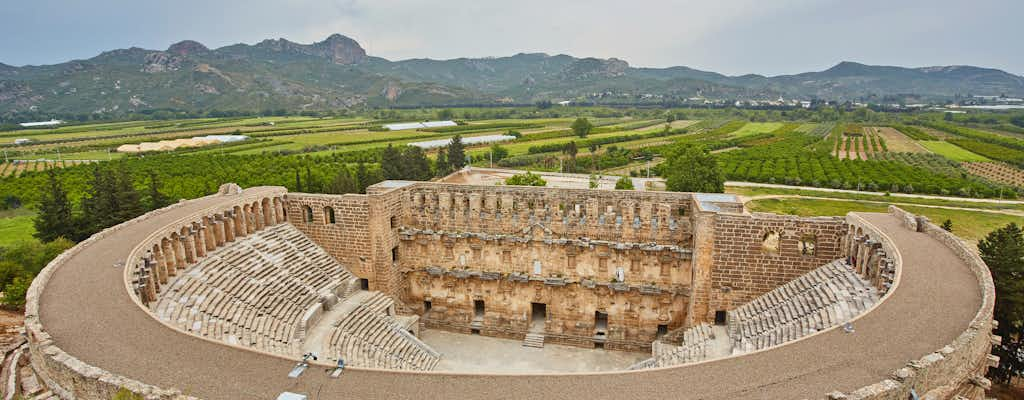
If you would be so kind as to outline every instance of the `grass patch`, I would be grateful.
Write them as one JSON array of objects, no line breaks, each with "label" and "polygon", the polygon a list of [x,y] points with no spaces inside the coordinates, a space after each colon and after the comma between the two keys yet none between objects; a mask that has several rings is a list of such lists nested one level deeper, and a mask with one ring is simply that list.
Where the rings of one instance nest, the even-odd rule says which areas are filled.
[{"label": "grass patch", "polygon": [[0,247],[11,245],[23,241],[35,241],[36,239],[32,236],[35,232],[33,222],[34,213],[28,210],[19,209],[0,212]]},{"label": "grass patch", "polygon": [[940,155],[954,161],[963,162],[967,161],[972,162],[979,162],[992,161],[987,158],[969,151],[946,141],[920,141],[919,143],[932,152]]}]

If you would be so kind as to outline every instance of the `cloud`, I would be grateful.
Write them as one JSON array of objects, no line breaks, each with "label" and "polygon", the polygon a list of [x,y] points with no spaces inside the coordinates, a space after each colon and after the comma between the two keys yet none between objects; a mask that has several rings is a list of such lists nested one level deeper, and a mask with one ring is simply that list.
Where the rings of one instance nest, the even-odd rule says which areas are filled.
[{"label": "cloud", "polygon": [[14,64],[59,62],[74,58],[88,58],[104,50],[134,46],[159,49],[182,39],[193,39],[213,47],[280,37],[305,43],[321,40],[333,32],[356,38],[371,54],[391,59],[502,56],[522,52],[566,53],[577,56],[618,57],[638,66],[684,65],[732,74],[752,73],[781,74],[826,68],[842,60],[898,65],[974,64],[1024,72],[1024,54],[1018,50],[1015,16],[1024,13],[1024,2],[1010,0],[975,2],[944,0],[922,1],[761,0],[697,1],[525,0],[505,2],[474,0],[283,0],[273,1],[243,0],[154,2],[118,0],[75,1],[71,0],[17,0],[17,5],[5,5],[5,23],[0,26],[0,62]]}]

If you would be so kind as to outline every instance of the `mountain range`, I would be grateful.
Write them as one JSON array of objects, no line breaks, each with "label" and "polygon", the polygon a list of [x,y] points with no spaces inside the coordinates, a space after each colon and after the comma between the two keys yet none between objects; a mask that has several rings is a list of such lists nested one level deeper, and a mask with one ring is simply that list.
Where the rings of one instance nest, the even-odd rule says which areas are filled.
[{"label": "mountain range", "polygon": [[238,44],[212,49],[192,40],[181,41],[162,51],[134,47],[109,51],[87,60],[76,60],[53,65],[16,67],[0,63],[0,113],[31,111],[69,114],[130,112],[156,109],[246,111],[267,109],[316,110],[359,107],[517,104],[569,100],[591,103],[669,103],[695,99],[724,100],[785,98],[789,99],[882,102],[928,99],[947,99],[966,94],[1024,97],[1024,78],[1001,70],[968,66],[949,66],[914,68],[866,65],[847,61],[823,71],[770,77],[759,75],[730,76],[686,67],[655,68],[632,67],[624,60],[527,53],[495,58],[463,58],[446,60],[416,59],[393,61],[369,55],[355,40],[337,33],[317,43],[301,44],[282,39],[268,39],[253,45]]}]

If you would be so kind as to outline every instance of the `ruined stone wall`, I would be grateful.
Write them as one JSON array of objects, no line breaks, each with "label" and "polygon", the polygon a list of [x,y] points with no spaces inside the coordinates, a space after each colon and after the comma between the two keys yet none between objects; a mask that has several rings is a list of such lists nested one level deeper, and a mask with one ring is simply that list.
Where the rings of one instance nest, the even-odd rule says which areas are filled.
[{"label": "ruined stone wall", "polygon": [[586,237],[592,239],[631,242],[651,242],[689,246],[692,240],[692,225],[690,217],[694,208],[691,194],[679,193],[593,190],[520,187],[505,187],[420,183],[408,187],[404,190],[403,207],[406,211],[402,224],[407,227],[440,231],[454,231],[499,234],[516,232],[538,225],[558,236],[571,238]]},{"label": "ruined stone wall", "polygon": [[[289,222],[313,240],[358,277],[371,280],[371,289],[376,290],[373,286],[374,276],[373,260],[374,254],[370,231],[371,202],[368,196],[355,194],[337,195],[327,195],[296,193],[287,194],[287,218]],[[334,211],[334,223],[329,222],[330,210]],[[310,221],[308,212],[313,213]]]},{"label": "ruined stone wall", "polygon": [[[425,302],[431,303],[431,311],[422,318],[427,326],[468,333],[475,330],[484,335],[523,338],[530,326],[533,303],[546,304],[545,336],[548,341],[588,347],[600,342],[608,348],[646,350],[659,331],[684,326],[692,277],[691,267],[693,198],[688,194],[515,187],[504,187],[419,183],[393,191],[400,192],[401,211],[391,212],[400,218],[399,267],[407,276],[401,299],[418,313],[425,312]],[[595,340],[597,312],[607,316],[607,326]],[[485,312],[478,316],[473,301],[483,301]]]},{"label": "ruined stone wall", "polygon": [[[713,236],[713,266],[711,270],[704,320],[694,322],[712,322],[715,310],[731,310],[775,288],[831,261],[841,257],[842,243],[847,228],[842,219],[837,217],[816,217],[810,218],[758,213],[750,214],[716,214],[713,219],[713,229],[701,233]],[[704,297],[697,297],[694,302],[704,301]],[[703,305],[694,305],[704,311]]]},{"label": "ruined stone wall", "polygon": [[[645,246],[616,242],[572,240],[556,240],[507,235],[439,234],[407,229],[402,231],[401,269],[409,272],[409,287],[402,299],[420,314],[426,313],[425,301],[431,303],[431,311],[422,317],[427,326],[468,333],[475,329],[484,335],[519,338],[525,335],[532,317],[532,303],[546,304],[545,334],[550,341],[589,347],[595,344],[597,312],[607,314],[607,326],[596,342],[608,348],[643,350],[656,338],[659,324],[666,330],[683,327],[691,277],[689,253],[674,246]],[[478,315],[473,301],[483,301],[484,313]]]}]

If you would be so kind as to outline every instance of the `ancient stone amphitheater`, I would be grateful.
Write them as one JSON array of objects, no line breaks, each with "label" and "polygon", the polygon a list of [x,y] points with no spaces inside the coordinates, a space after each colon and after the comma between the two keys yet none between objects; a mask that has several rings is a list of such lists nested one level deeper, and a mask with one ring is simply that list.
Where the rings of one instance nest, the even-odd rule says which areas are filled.
[{"label": "ancient stone amphitheater", "polygon": [[[747,212],[732,195],[519,187],[388,181],[370,187],[366,195],[322,195],[287,192],[285,188],[223,186],[218,194],[174,204],[101,232],[58,257],[35,280],[28,295],[26,322],[31,368],[50,393],[65,399],[109,399],[122,388],[156,399],[273,399],[285,391],[320,399],[589,398],[824,399],[984,398],[985,371],[997,361],[990,353],[994,291],[987,268],[966,244],[926,220],[893,208],[887,213],[851,213],[842,217],[803,218]],[[431,330],[462,338],[512,341],[524,352],[571,346],[599,357],[630,353],[635,361],[613,371],[493,373],[440,368],[465,356],[437,350],[422,335]],[[499,363],[515,363],[519,350],[498,355]]]}]

